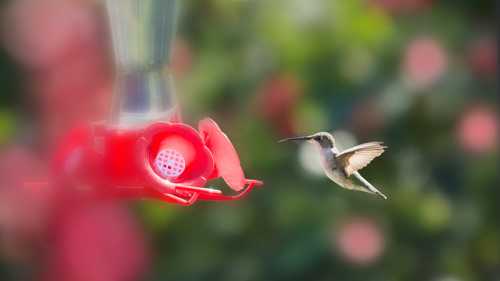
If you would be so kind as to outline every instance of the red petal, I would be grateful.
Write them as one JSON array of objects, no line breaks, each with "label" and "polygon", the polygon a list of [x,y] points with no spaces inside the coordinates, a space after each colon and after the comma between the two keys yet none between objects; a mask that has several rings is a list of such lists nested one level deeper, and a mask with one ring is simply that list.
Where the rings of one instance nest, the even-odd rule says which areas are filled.
[{"label": "red petal", "polygon": [[224,134],[217,124],[210,117],[199,121],[199,130],[204,140],[207,147],[212,151],[218,173],[232,189],[238,191],[242,190],[245,185],[245,178],[243,170],[242,170],[239,157],[234,147],[226,134]]}]

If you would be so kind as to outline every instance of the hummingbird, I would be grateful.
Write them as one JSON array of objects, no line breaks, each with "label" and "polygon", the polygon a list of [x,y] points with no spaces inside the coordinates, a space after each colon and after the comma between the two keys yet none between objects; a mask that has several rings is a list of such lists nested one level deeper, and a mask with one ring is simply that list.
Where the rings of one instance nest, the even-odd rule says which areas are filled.
[{"label": "hummingbird", "polygon": [[[279,143],[290,141],[306,141],[314,143],[319,149],[321,156],[321,161],[322,167],[327,177],[340,186],[347,189],[361,191],[377,195],[386,200],[387,196],[382,193],[365,179],[361,175],[358,171],[366,166],[375,158],[381,155],[387,147],[381,142],[369,142],[358,145],[342,151],[339,151],[335,144],[335,139],[330,133],[324,132],[320,132],[307,136],[293,137],[280,140]],[[356,184],[350,177],[353,175],[361,184]]]}]

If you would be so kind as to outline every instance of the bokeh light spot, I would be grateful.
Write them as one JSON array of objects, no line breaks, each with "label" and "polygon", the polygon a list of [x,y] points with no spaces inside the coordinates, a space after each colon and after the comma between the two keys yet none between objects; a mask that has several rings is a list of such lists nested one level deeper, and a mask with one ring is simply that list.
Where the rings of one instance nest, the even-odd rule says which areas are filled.
[{"label": "bokeh light spot", "polygon": [[336,237],[335,242],[337,248],[344,259],[354,264],[361,265],[367,265],[376,262],[383,253],[385,248],[385,242],[384,235],[381,228],[376,221],[370,218],[362,217],[352,217],[342,224],[338,229],[335,236]]}]

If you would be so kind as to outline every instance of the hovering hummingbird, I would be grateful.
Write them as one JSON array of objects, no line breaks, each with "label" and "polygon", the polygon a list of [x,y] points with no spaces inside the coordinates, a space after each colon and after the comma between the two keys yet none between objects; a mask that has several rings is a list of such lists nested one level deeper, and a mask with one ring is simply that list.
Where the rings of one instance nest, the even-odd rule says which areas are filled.
[{"label": "hovering hummingbird", "polygon": [[[320,150],[323,170],[328,177],[334,182],[340,186],[347,189],[361,191],[375,194],[385,199],[388,197],[381,192],[360,175],[358,171],[366,166],[375,158],[381,155],[387,147],[381,142],[370,142],[358,145],[340,152],[335,145],[335,140],[333,136],[326,132],[320,132],[312,135],[282,139],[278,142],[293,141],[308,141],[316,144]],[[361,182],[361,186],[357,184],[350,179],[351,174]]]}]

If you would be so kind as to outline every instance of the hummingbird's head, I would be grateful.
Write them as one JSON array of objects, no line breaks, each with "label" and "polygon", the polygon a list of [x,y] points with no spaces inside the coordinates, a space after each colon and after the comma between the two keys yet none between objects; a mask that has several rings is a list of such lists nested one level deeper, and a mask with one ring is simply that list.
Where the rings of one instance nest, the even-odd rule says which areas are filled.
[{"label": "hummingbird's head", "polygon": [[330,133],[326,132],[319,132],[311,136],[311,141],[316,143],[322,148],[333,148],[335,143],[335,139],[334,138]]},{"label": "hummingbird's head", "polygon": [[333,148],[335,143],[334,137],[329,133],[325,132],[319,132],[312,135],[307,136],[295,137],[284,139],[279,141],[279,142],[292,141],[290,140],[297,141],[307,141],[312,142],[317,144],[322,148]]}]

